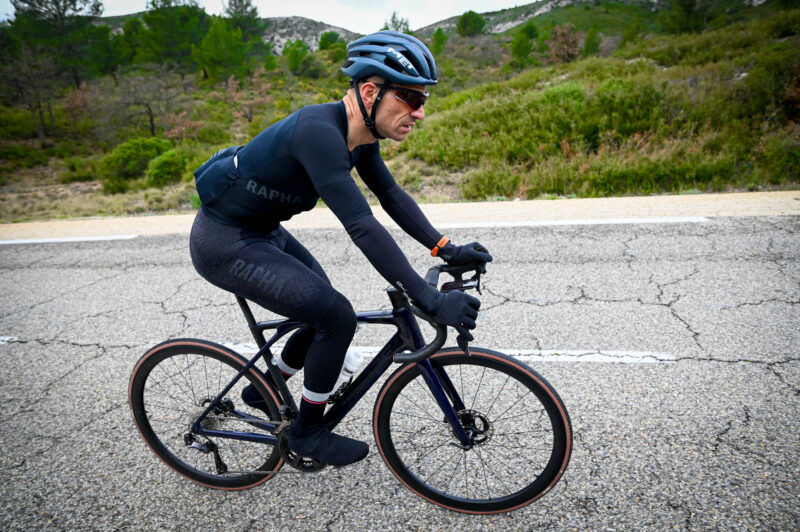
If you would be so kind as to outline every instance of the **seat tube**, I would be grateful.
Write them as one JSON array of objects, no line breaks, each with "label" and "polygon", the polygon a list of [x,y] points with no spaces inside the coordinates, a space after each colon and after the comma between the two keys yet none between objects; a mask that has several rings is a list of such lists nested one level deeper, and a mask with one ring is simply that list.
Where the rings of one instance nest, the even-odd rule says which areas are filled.
[{"label": "seat tube", "polygon": [[[432,394],[442,410],[446,418],[453,428],[455,435],[462,444],[466,446],[470,445],[470,440],[456,414],[456,411],[448,399],[441,382],[437,373],[433,368],[429,360],[426,359],[417,363],[417,365]],[[447,382],[452,390],[452,383]]]}]

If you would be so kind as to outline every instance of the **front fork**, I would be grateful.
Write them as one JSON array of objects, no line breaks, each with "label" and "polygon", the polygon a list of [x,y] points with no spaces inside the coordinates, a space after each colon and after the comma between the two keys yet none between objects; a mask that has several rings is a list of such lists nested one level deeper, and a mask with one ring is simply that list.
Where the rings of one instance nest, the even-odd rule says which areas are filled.
[{"label": "front fork", "polygon": [[465,410],[465,405],[456,390],[443,368],[434,368],[429,359],[416,363],[423,378],[427,384],[432,394],[451,426],[454,434],[460,443],[455,445],[465,450],[472,448],[473,444],[472,440],[465,430],[456,412]]}]

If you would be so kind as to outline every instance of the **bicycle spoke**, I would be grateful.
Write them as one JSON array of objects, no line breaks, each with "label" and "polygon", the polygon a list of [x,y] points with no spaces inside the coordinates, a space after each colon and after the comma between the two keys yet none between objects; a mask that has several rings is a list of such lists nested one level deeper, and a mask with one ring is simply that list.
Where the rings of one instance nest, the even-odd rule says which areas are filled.
[{"label": "bicycle spoke", "polygon": [[[196,481],[217,487],[248,487],[267,480],[280,459],[276,448],[259,443],[219,436],[212,438],[192,433],[191,426],[210,401],[214,400],[229,381],[236,377],[245,363],[213,347],[187,346],[171,344],[162,348],[166,354],[160,356],[157,350],[145,355],[154,357],[150,365],[140,364],[142,376],[133,378],[134,386],[138,391],[132,390],[131,400],[137,425],[150,446],[169,466]],[[252,374],[245,373],[232,389],[226,401],[206,415],[202,424],[204,428],[224,431],[253,432],[253,425],[235,413],[249,414],[249,406],[241,407],[234,402],[242,387],[254,381]],[[217,455],[227,467],[224,473],[218,470]],[[252,471],[267,470],[271,473],[253,476]],[[272,408],[278,408],[270,399],[265,399]]]},{"label": "bicycle spoke", "polygon": [[479,382],[478,383],[476,387],[474,396],[470,408],[473,409],[476,401],[486,372],[486,368],[484,367],[483,367]]},{"label": "bicycle spoke", "polygon": [[[476,349],[471,356],[454,352],[436,356],[432,361],[439,376],[450,374],[454,394],[463,398],[464,407],[456,413],[471,441],[465,450],[460,446],[449,423],[434,405],[432,393],[423,383],[418,369],[399,370],[399,377],[392,381],[377,407],[376,436],[382,444],[382,455],[393,472],[416,493],[449,509],[482,513],[505,511],[531,502],[553,484],[540,481],[546,469],[551,480],[559,478],[562,470],[548,467],[556,460],[564,460],[563,438],[563,405],[558,405],[549,389],[541,387],[542,378],[518,363],[494,355],[488,356]],[[558,435],[558,422],[562,429]]]},{"label": "bicycle spoke", "polygon": [[488,479],[486,476],[486,470],[488,469],[494,476],[504,487],[507,493],[512,493],[512,491],[506,484],[502,476],[498,475],[496,471],[491,467],[487,464],[480,452],[480,450],[476,450],[476,454],[478,458],[483,466],[484,478],[486,483],[487,489],[487,493],[489,492]]}]

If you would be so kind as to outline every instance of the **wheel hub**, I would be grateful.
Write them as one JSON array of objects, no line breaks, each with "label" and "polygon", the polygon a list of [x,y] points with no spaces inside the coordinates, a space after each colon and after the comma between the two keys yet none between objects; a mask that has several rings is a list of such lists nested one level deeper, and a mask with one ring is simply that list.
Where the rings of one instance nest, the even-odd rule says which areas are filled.
[{"label": "wheel hub", "polygon": [[[456,413],[461,424],[469,439],[470,443],[469,447],[486,444],[490,440],[493,434],[493,428],[491,423],[485,415],[475,410],[464,409]],[[454,428],[451,427],[452,436],[457,439]]]}]

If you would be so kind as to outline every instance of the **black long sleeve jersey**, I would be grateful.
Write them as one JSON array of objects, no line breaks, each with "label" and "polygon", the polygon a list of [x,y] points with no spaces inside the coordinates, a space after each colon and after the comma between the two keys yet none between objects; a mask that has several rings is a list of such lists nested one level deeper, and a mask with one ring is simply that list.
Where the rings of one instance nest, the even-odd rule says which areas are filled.
[{"label": "black long sleeve jersey", "polygon": [[380,274],[393,285],[405,291],[424,308],[429,308],[437,293],[412,268],[392,237],[374,217],[368,204],[350,174],[354,166],[366,185],[378,198],[382,206],[401,228],[429,250],[443,237],[429,222],[412,198],[397,185],[381,158],[378,142],[357,147],[350,153],[347,144],[348,123],[344,102],[306,106],[264,130],[245,146],[231,148],[218,152],[194,173],[204,213],[222,223],[260,231],[271,231],[296,214],[312,209],[321,198],[342,223],[351,238]]}]

